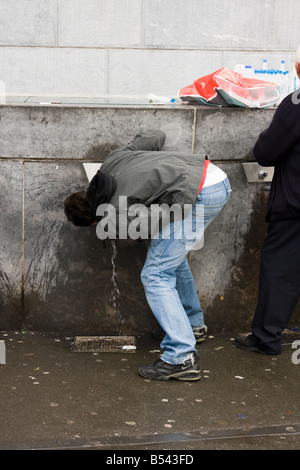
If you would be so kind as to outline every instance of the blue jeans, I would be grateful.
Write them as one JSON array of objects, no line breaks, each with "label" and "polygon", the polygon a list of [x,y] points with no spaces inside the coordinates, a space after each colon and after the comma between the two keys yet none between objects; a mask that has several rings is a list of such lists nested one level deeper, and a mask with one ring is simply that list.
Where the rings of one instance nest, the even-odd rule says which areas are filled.
[{"label": "blue jeans", "polygon": [[[180,364],[190,357],[192,353],[196,352],[196,343],[192,328],[204,325],[203,311],[201,307],[194,281],[187,259],[187,255],[192,246],[191,242],[187,243],[184,237],[178,238],[177,231],[183,232],[184,221],[171,223],[171,229],[165,239],[162,232],[157,240],[152,238],[148,251],[146,260],[141,275],[147,301],[158,322],[166,334],[161,343],[161,348],[164,349],[161,359],[171,364]],[[228,177],[223,182],[202,189],[193,208],[193,231],[196,226],[198,231],[197,238],[201,239],[206,228],[223,208],[229,199],[231,190]],[[195,224],[196,218],[199,213],[204,215],[202,219],[203,223]]]}]

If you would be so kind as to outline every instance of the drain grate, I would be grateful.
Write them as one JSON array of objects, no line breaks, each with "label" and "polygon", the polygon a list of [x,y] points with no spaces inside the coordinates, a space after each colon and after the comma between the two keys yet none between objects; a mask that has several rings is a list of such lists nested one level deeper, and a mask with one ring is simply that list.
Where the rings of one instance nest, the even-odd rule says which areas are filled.
[{"label": "drain grate", "polygon": [[136,341],[135,337],[129,336],[76,336],[73,345],[71,349],[75,352],[113,352],[132,353],[136,351]]},{"label": "drain grate", "polygon": [[294,330],[290,330],[286,329],[282,332],[282,345],[290,345],[295,341],[300,341],[300,331],[298,331],[298,328]]}]

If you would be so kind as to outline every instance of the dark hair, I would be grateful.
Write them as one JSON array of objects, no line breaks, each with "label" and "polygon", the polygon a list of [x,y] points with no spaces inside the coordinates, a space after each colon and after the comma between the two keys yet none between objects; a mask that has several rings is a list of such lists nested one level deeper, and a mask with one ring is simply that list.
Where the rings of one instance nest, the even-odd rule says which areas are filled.
[{"label": "dark hair", "polygon": [[70,222],[77,226],[82,227],[90,226],[96,220],[92,215],[90,204],[88,200],[86,191],[80,191],[70,195],[65,199],[64,206],[64,210],[65,214]]}]

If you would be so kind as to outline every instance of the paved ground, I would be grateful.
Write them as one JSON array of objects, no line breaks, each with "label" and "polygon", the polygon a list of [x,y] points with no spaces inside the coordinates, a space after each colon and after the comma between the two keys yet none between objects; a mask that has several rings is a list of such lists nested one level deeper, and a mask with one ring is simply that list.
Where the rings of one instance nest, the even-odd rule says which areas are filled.
[{"label": "paved ground", "polygon": [[139,367],[153,362],[159,355],[159,342],[151,338],[138,338],[136,353],[103,353],[72,352],[72,338],[27,332],[0,332],[0,340],[5,340],[6,350],[6,364],[0,364],[0,414],[1,418],[0,435],[0,449],[83,449],[119,451],[156,450],[248,450],[261,449],[291,450],[300,449],[300,363],[300,344],[299,353],[289,345],[285,345],[281,355],[274,357],[238,350],[232,344],[232,335],[220,335],[209,337],[198,347],[202,368],[202,380],[193,383],[173,381],[161,382],[144,380],[137,373]]}]

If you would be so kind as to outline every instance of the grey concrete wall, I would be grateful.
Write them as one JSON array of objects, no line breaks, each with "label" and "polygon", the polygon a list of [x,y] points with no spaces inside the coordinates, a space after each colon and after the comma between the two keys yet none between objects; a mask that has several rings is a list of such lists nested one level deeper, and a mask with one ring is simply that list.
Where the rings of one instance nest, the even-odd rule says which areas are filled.
[{"label": "grey concrete wall", "polygon": [[[230,202],[206,232],[204,249],[190,253],[189,257],[201,302],[205,310],[206,320],[211,332],[248,330],[256,302],[260,251],[266,228],[264,216],[268,192],[262,183],[248,183],[242,164],[254,160],[252,150],[259,133],[266,128],[273,116],[274,109],[256,110],[237,108],[224,109],[182,106],[173,108],[154,106],[132,108],[96,106],[0,106],[0,181],[1,201],[0,224],[0,329],[22,328],[71,334],[147,334],[157,325],[147,305],[139,276],[148,249],[143,242],[117,241],[115,254],[109,242],[105,245],[97,238],[95,228],[76,228],[67,222],[63,212],[63,201],[67,195],[88,185],[82,162],[102,162],[111,150],[126,143],[140,130],[151,126],[160,128],[168,134],[164,149],[197,153],[207,152],[213,162],[217,162],[229,175],[233,191]],[[295,312],[293,322],[300,321],[299,313]],[[113,279],[113,265],[116,275]]]},{"label": "grey concrete wall", "polygon": [[212,72],[224,66],[234,69],[235,63],[246,63],[255,67],[261,67],[264,58],[268,59],[271,68],[278,68],[282,59],[286,60],[289,69],[295,51],[300,42],[298,23],[300,4],[297,0],[209,0],[98,0],[0,0],[1,27],[0,32],[0,80],[5,81],[7,95],[90,96],[113,95],[145,95],[149,93],[175,95],[178,89],[188,85],[197,78]]}]

